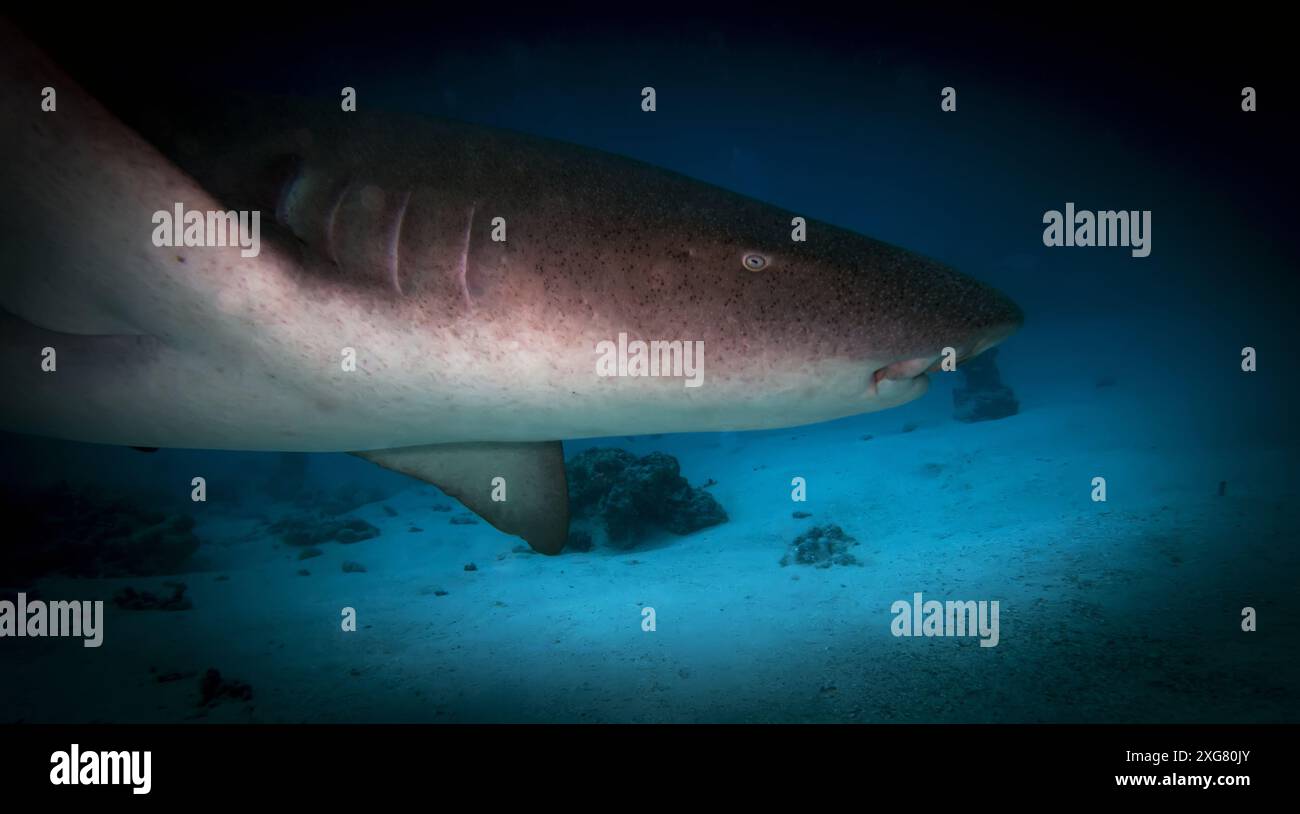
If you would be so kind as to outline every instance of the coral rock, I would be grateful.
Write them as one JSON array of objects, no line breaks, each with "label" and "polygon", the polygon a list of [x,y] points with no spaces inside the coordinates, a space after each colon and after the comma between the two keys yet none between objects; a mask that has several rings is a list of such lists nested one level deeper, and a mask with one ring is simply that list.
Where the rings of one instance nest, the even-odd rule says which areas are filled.
[{"label": "coral rock", "polygon": [[171,596],[162,597],[147,591],[137,591],[130,587],[125,587],[114,594],[113,601],[116,606],[128,610],[155,610],[174,611],[187,610],[192,607],[191,601],[185,597],[187,586],[183,583],[165,583],[166,586],[172,588]]},{"label": "coral rock", "polygon": [[[677,458],[657,451],[640,458],[625,450],[614,448],[592,448],[567,461],[571,515],[580,522],[585,519],[597,521],[612,543],[624,547],[634,544],[654,528],[661,528],[682,535],[727,521],[727,513],[710,493],[693,487],[681,476]],[[576,531],[570,535],[576,550],[583,550],[585,531]]]},{"label": "coral rock", "polygon": [[279,534],[284,543],[295,546],[314,546],[333,541],[346,544],[355,543],[378,536],[380,532],[378,528],[364,520],[357,518],[338,518],[302,514],[284,517],[271,525],[271,530]]},{"label": "coral rock", "polygon": [[859,544],[856,539],[846,534],[838,525],[829,524],[815,526],[799,536],[791,543],[789,552],[779,561],[783,567],[792,564],[811,565],[820,568],[828,568],[834,565],[858,565],[862,564],[848,551]]},{"label": "coral rock", "polygon": [[1019,403],[1012,390],[1002,382],[996,364],[997,349],[992,349],[964,363],[958,370],[964,375],[964,385],[953,390],[953,397],[955,416],[957,420],[968,423],[1002,418],[1017,414],[1019,409]]}]

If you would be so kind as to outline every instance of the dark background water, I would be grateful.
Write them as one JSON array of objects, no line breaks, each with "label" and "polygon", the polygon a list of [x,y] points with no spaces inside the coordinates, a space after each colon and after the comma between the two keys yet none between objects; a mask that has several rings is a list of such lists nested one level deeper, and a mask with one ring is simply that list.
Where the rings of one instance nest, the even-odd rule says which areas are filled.
[{"label": "dark background water", "polygon": [[[73,75],[122,112],[165,106],[173,94],[217,103],[229,91],[316,97],[333,106],[343,85],[356,87],[362,105],[424,112],[540,134],[632,156],[936,257],[1009,293],[1027,312],[1027,328],[1001,351],[1003,371],[1029,405],[1092,398],[1092,383],[1107,376],[1139,389],[1146,409],[1114,419],[1201,446],[1224,470],[1233,467],[1235,449],[1276,448],[1286,463],[1270,474],[1292,495],[1299,439],[1292,416],[1296,387],[1290,355],[1297,297],[1294,217],[1296,120],[1289,97],[1286,32],[1244,17],[1228,23],[1125,8],[1089,10],[1067,19],[940,11],[907,13],[861,8],[852,13],[754,9],[694,16],[585,14],[314,11],[308,15],[204,9],[196,16],[110,13],[64,21],[61,13],[28,13],[17,18]],[[165,459],[82,445],[9,438],[0,462],[10,483],[43,474],[125,482],[158,501],[158,482],[195,466],[241,473],[254,491],[277,466],[274,454],[175,452]],[[1080,209],[1151,209],[1152,256],[1133,259],[1127,249],[1053,249],[1042,246],[1042,214],[1071,200]],[[1260,349],[1260,371],[1243,377],[1238,356],[1246,344]],[[938,93],[947,85],[958,90],[958,112],[941,113]],[[1242,113],[1240,90],[1248,84],[1259,92],[1259,112]],[[657,88],[658,112],[642,113],[640,88]],[[398,489],[398,476],[366,469],[379,489]],[[356,476],[355,462],[338,458],[338,481]],[[694,437],[674,441],[683,451],[704,442]]]}]

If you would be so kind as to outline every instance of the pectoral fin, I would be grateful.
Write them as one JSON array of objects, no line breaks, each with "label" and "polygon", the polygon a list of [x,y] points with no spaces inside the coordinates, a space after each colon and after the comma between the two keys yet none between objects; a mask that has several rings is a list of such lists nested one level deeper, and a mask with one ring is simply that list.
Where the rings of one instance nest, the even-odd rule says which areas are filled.
[{"label": "pectoral fin", "polygon": [[567,485],[561,441],[536,443],[479,443],[431,445],[352,453],[386,468],[432,483],[503,532],[521,537],[537,552],[558,555],[567,540],[569,523]]}]

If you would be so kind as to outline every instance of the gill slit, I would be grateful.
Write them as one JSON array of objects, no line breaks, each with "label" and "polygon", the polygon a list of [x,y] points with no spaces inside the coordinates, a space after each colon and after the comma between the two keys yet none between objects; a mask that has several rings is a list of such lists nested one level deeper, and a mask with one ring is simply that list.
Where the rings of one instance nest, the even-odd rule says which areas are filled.
[{"label": "gill slit", "polygon": [[388,261],[391,280],[393,286],[399,296],[403,295],[399,274],[400,254],[400,243],[407,209],[411,195],[410,189],[404,195],[397,214],[388,250]]},{"label": "gill slit", "polygon": [[338,264],[334,241],[334,232],[336,217],[342,202],[353,185],[349,182],[341,189],[332,206],[326,219],[325,229],[326,247],[331,261],[336,265]]},{"label": "gill slit", "polygon": [[467,305],[472,309],[473,303],[467,283],[468,259],[472,229],[477,204],[472,204],[469,211],[458,272],[458,277],[462,292]]}]

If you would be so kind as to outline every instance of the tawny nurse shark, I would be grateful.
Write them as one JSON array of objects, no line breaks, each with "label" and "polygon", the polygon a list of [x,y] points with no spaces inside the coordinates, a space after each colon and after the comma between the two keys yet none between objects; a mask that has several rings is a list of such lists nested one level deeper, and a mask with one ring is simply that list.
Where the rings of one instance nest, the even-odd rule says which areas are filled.
[{"label": "tawny nurse shark", "polygon": [[[314,110],[207,98],[197,118],[161,103],[161,115],[123,121],[58,69],[43,53],[0,22],[0,136],[1,364],[0,427],[19,432],[127,446],[349,452],[436,484],[501,529],[550,554],[561,550],[568,534],[567,494],[560,439],[650,433],[771,428],[811,423],[896,406],[922,395],[945,346],[965,360],[999,342],[1021,325],[1021,311],[1001,293],[929,259],[829,224],[808,220],[805,242],[792,241],[793,213],[629,159],[539,138],[442,121],[340,111],[338,99],[322,99]],[[684,388],[682,378],[599,376],[597,347],[622,333],[635,340],[704,342],[702,384]],[[245,258],[238,247],[155,246],[155,214],[181,205],[188,211],[259,211],[263,219],[259,255]],[[507,479],[507,501],[490,499],[495,477]],[[46,87],[58,94],[54,112],[41,109]],[[42,365],[53,348],[57,366]]]}]

